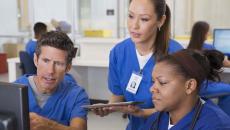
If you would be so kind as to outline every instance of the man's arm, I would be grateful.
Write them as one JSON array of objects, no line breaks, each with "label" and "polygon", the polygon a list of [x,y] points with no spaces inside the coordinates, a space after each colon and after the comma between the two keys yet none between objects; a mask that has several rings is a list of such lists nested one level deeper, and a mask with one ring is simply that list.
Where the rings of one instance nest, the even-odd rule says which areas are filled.
[{"label": "man's arm", "polygon": [[63,125],[51,120],[41,116],[35,113],[30,113],[30,129],[33,130],[87,130],[87,121],[85,119],[79,118],[73,118],[70,123],[70,126],[67,126]]},{"label": "man's arm", "polygon": [[76,130],[87,130],[87,121],[85,119],[79,118],[73,118],[71,121],[70,126],[76,128]]}]

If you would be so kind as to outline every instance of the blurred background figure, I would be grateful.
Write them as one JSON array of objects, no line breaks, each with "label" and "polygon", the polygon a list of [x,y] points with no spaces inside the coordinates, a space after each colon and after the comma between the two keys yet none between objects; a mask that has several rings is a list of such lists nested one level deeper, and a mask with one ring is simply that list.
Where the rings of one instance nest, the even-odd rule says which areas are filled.
[{"label": "blurred background figure", "polygon": [[199,21],[195,23],[192,28],[191,35],[188,47],[186,48],[191,49],[195,49],[199,50],[206,49],[214,49],[213,45],[205,43],[206,39],[207,40],[210,28],[210,26],[207,22],[203,21]]},{"label": "blurred background figure", "polygon": [[54,19],[53,20],[52,18],[51,23],[54,27],[56,31],[60,31],[63,32],[67,34],[71,32],[71,25],[65,21],[58,21]]},{"label": "blurred background figure", "polygon": [[[205,43],[206,39],[207,40],[210,30],[210,26],[207,22],[203,21],[199,21],[195,23],[194,24],[192,28],[191,35],[188,47],[186,48],[190,49],[203,50],[207,49],[208,50],[215,49],[213,45],[211,44]],[[230,67],[230,62],[227,57],[226,55],[223,61],[223,66],[226,67]]]},{"label": "blurred background figure", "polygon": [[29,54],[32,59],[33,59],[34,53],[37,45],[37,41],[41,38],[41,35],[47,32],[47,28],[46,24],[41,22],[36,22],[38,23],[35,23],[33,28],[34,34],[34,38],[30,39],[26,45],[26,48],[25,49],[28,54]]}]

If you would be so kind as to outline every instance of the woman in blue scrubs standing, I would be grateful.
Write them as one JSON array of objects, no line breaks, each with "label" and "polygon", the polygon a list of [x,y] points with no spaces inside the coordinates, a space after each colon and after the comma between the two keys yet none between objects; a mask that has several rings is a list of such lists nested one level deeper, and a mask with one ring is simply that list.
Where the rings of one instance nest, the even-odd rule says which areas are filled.
[{"label": "woman in blue scrubs standing", "polygon": [[153,72],[152,77],[154,84],[151,88],[152,95],[152,101],[154,102],[155,108],[158,112],[154,113],[148,118],[147,122],[144,126],[143,130],[230,130],[230,117],[225,113],[217,106],[210,101],[204,101],[198,96],[199,90],[203,87],[202,82],[207,79],[212,80],[219,79],[218,71],[222,66],[222,61],[218,60],[216,53],[214,50],[207,50],[202,53],[197,51],[191,50],[183,50],[170,55],[166,56],[158,60]]},{"label": "woman in blue scrubs standing", "polygon": [[[126,101],[144,101],[144,104],[137,106],[133,106],[131,105],[127,106],[113,107],[94,110],[95,113],[101,116],[105,116],[113,111],[120,111],[128,114],[129,120],[126,130],[140,130],[146,120],[146,118],[154,112],[154,106],[151,99],[151,94],[149,90],[152,84],[151,73],[157,59],[166,54],[175,52],[183,48],[181,45],[175,41],[169,39],[170,33],[170,10],[166,4],[165,0],[132,0],[129,6],[128,21],[127,19],[128,29],[131,37],[127,39],[118,44],[112,49],[110,53],[109,68],[109,77],[108,75],[109,90],[113,93],[109,101],[111,103]],[[131,84],[135,82],[135,87]]]}]

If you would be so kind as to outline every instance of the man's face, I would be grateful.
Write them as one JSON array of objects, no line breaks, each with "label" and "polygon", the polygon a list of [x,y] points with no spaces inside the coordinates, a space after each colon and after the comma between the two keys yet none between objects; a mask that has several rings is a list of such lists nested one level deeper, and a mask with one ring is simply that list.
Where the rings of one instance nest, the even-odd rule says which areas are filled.
[{"label": "man's face", "polygon": [[43,93],[52,93],[56,88],[60,81],[64,79],[63,78],[65,74],[71,67],[71,65],[67,65],[66,59],[67,57],[67,52],[53,47],[48,46],[45,46],[41,47],[41,53],[39,56],[35,55],[34,58],[34,62],[37,68],[37,76],[35,76],[35,83],[38,88],[39,91]]}]

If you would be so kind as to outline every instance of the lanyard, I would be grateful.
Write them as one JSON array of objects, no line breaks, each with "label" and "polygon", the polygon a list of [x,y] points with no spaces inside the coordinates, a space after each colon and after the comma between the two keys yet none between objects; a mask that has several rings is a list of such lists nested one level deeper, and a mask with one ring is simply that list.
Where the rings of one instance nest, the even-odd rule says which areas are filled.
[{"label": "lanyard", "polygon": [[140,69],[140,70],[139,74],[142,75],[143,73],[143,69]]},{"label": "lanyard", "polygon": [[[192,122],[190,126],[190,129],[188,130],[193,130],[199,117],[201,111],[203,106],[203,102],[202,104],[201,99],[199,99],[196,105],[195,110],[195,115],[193,117]],[[154,121],[151,126],[150,129],[151,130],[158,130],[159,125],[161,116],[162,116],[163,112],[160,112],[158,115],[157,119],[155,120]]]}]

